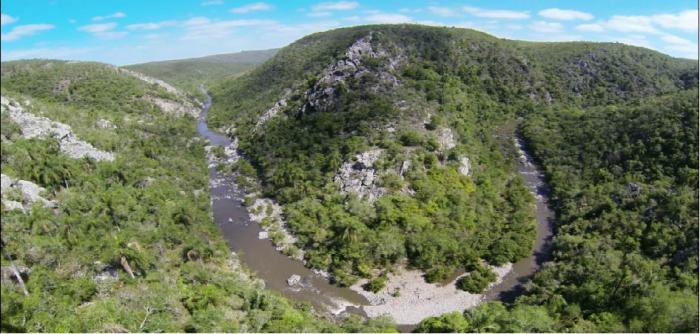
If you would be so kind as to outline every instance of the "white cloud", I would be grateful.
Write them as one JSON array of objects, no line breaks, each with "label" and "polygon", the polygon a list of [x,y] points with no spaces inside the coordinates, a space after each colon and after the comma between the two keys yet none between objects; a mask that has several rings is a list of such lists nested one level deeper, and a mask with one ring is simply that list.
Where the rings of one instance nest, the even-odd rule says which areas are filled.
[{"label": "white cloud", "polygon": [[364,18],[366,22],[373,23],[386,23],[390,24],[397,23],[407,23],[412,21],[412,19],[405,15],[401,14],[385,13],[378,12],[369,15]]},{"label": "white cloud", "polygon": [[312,11],[312,12],[307,13],[307,16],[312,17],[324,17],[331,16],[332,14],[331,12],[325,11],[320,11],[316,12]]},{"label": "white cloud", "polygon": [[50,24],[30,24],[26,25],[22,25],[14,27],[9,33],[0,34],[0,40],[7,42],[17,40],[23,37],[31,36],[36,34],[42,31],[50,30],[54,28],[54,26]]},{"label": "white cloud", "polygon": [[0,26],[2,26],[16,22],[18,19],[13,17],[9,15],[4,13],[0,13]]},{"label": "white cloud", "polygon": [[652,16],[652,21],[660,26],[664,28],[675,29],[691,32],[697,32],[698,28],[698,10],[685,10],[675,14],[660,14]]},{"label": "white cloud", "polygon": [[590,24],[581,24],[576,26],[575,29],[580,31],[593,32],[600,32],[604,31],[604,29],[602,25],[596,23],[592,23]]},{"label": "white cloud", "polygon": [[448,17],[456,16],[456,11],[453,10],[447,7],[429,6],[428,9],[431,13],[439,16]]},{"label": "white cloud", "polygon": [[593,15],[589,13],[573,10],[568,10],[556,8],[550,8],[539,11],[539,15],[546,18],[560,20],[589,20],[593,19]]},{"label": "white cloud", "polygon": [[561,23],[556,22],[536,21],[530,25],[530,29],[537,32],[546,33],[552,33],[559,32],[563,31],[563,27]]},{"label": "white cloud", "polygon": [[497,10],[479,8],[475,7],[466,6],[462,8],[464,12],[474,16],[481,17],[491,18],[508,19],[526,19],[530,17],[529,13],[526,11]]},{"label": "white cloud", "polygon": [[208,18],[199,16],[200,17],[195,17],[191,18],[184,22],[185,26],[194,26],[207,24],[210,22],[211,22]]},{"label": "white cloud", "polygon": [[95,48],[76,48],[61,47],[57,48],[39,48],[27,49],[11,50],[3,53],[3,59],[12,60],[21,59],[40,58],[63,59],[69,59],[96,50]]},{"label": "white cloud", "polygon": [[122,12],[116,12],[114,13],[109,15],[103,16],[96,16],[91,19],[94,21],[99,21],[107,19],[113,19],[126,17],[126,14]]},{"label": "white cloud", "polygon": [[277,22],[272,20],[254,19],[229,20],[221,21],[212,21],[204,17],[195,17],[185,22],[186,31],[182,39],[185,40],[193,40],[211,38],[221,38],[229,36],[233,34],[236,28],[245,27],[272,27],[277,26]]},{"label": "white cloud", "polygon": [[639,33],[656,33],[659,31],[653,26],[651,18],[647,16],[626,16],[616,15],[609,19],[605,24],[608,28],[613,30],[622,32]]},{"label": "white cloud", "polygon": [[124,31],[115,31],[112,29],[116,28],[117,24],[113,22],[108,23],[87,25],[79,27],[78,30],[86,32],[91,34],[98,38],[103,39],[116,39],[121,38],[127,35],[128,33]]},{"label": "white cloud", "polygon": [[326,2],[317,4],[312,7],[312,11],[330,11],[347,10],[351,10],[356,8],[360,5],[356,2],[352,1],[341,1],[337,2]]},{"label": "white cloud", "polygon": [[112,22],[110,23],[98,24],[94,24],[82,26],[78,28],[78,30],[91,33],[96,33],[105,32],[114,29],[117,25],[116,23]]},{"label": "white cloud", "polygon": [[177,21],[163,21],[159,22],[152,22],[142,23],[127,25],[126,28],[130,30],[156,30],[160,29],[164,27],[168,27],[177,25]]},{"label": "white cloud", "polygon": [[242,14],[251,12],[256,11],[261,11],[268,10],[272,9],[272,6],[266,3],[262,2],[256,2],[258,3],[253,3],[239,7],[233,8],[229,11],[237,14]]},{"label": "white cloud", "polygon": [[204,1],[200,4],[203,6],[221,5],[225,2],[222,0],[207,0],[209,1]]}]

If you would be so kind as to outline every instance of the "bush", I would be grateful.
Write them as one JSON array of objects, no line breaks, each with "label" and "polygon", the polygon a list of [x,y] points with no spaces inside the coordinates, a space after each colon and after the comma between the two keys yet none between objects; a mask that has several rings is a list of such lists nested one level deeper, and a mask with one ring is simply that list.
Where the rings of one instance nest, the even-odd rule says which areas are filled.
[{"label": "bush", "polygon": [[400,134],[399,139],[401,143],[405,146],[417,146],[422,145],[422,144],[424,140],[423,135],[418,132],[414,130],[405,130]]},{"label": "bush", "polygon": [[474,270],[467,275],[459,279],[457,283],[457,287],[462,290],[472,293],[482,293],[484,290],[490,283],[495,281],[497,276],[490,268],[484,265],[477,265]]}]

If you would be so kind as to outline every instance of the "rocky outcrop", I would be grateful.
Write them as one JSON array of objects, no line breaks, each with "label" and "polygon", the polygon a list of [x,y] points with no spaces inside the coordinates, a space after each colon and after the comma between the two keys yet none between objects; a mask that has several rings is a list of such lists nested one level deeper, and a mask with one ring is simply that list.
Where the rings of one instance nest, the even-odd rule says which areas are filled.
[{"label": "rocky outcrop", "polygon": [[437,129],[437,140],[440,145],[440,150],[445,151],[449,150],[455,147],[456,143],[453,132],[450,128],[441,128]]},{"label": "rocky outcrop", "polygon": [[248,209],[250,220],[259,224],[263,230],[258,237],[261,239],[271,238],[278,251],[281,251],[293,258],[304,261],[304,252],[295,246],[297,239],[286,227],[286,222],[282,214],[282,208],[278,203],[271,199],[267,198],[257,198]]},{"label": "rocky outcrop", "polygon": [[103,129],[116,129],[116,125],[115,125],[110,121],[106,119],[98,119],[95,124],[98,128]]},{"label": "rocky outcrop", "polygon": [[26,139],[39,138],[54,138],[59,141],[61,152],[72,158],[79,159],[86,157],[99,161],[114,161],[114,153],[107,152],[97,149],[90,144],[77,138],[77,137],[71,130],[70,126],[59,122],[55,122],[45,117],[40,117],[24,111],[21,105],[14,100],[4,97],[0,97],[0,104],[3,110],[7,110],[10,117],[21,128],[22,138]]},{"label": "rocky outcrop", "polygon": [[159,107],[163,112],[179,116],[189,115],[196,118],[199,115],[200,107],[191,102],[185,93],[169,84],[161,80],[147,76],[141,73],[122,68],[116,69],[122,73],[130,75],[147,83],[156,85],[162,88],[169,93],[175,96],[176,100],[161,98],[162,97],[147,96],[143,98]]},{"label": "rocky outcrop", "polygon": [[180,117],[187,115],[194,117],[197,117],[199,113],[199,109],[189,102],[183,101],[178,102],[173,100],[149,96],[143,98],[155,105],[159,108],[165,113],[174,115]]},{"label": "rocky outcrop", "polygon": [[30,209],[34,203],[38,203],[48,208],[56,208],[57,202],[48,200],[41,195],[47,190],[32,182],[23,180],[15,180],[11,177],[5,174],[1,174],[2,194],[2,203],[6,211],[18,209],[24,212]]},{"label": "rocky outcrop", "polygon": [[353,161],[345,162],[341,167],[335,177],[335,182],[340,186],[340,190],[345,193],[352,193],[357,195],[361,198],[366,198],[369,202],[373,202],[381,196],[386,193],[386,189],[378,186],[378,172],[373,165],[379,158],[384,150],[376,148],[359,154],[355,156]]},{"label": "rocky outcrop", "polygon": [[459,172],[464,175],[466,176],[470,176],[471,174],[471,166],[470,161],[468,157],[461,157],[460,160]]},{"label": "rocky outcrop", "polygon": [[[338,86],[345,83],[352,78],[358,78],[363,75],[371,72],[375,74],[379,77],[380,84],[369,87],[376,91],[386,88],[398,86],[399,83],[396,77],[389,72],[395,69],[402,58],[400,57],[389,57],[389,54],[383,50],[375,50],[371,43],[372,35],[357,39],[346,51],[344,58],[337,61],[322,71],[320,79],[304,94],[306,102],[302,108],[302,112],[306,112],[311,110],[324,111],[328,111],[333,108],[336,97],[336,93]],[[372,68],[363,63],[365,58],[386,58],[381,64]]]}]

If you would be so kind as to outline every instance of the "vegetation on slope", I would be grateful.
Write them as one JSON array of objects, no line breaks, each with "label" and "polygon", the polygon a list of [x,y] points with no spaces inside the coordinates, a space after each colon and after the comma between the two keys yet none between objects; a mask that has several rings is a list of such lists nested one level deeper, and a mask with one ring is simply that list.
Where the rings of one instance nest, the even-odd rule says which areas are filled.
[{"label": "vegetation on slope", "polygon": [[[512,170],[513,164],[493,140],[494,129],[505,121],[525,117],[522,133],[550,179],[558,222],[553,263],[535,277],[528,294],[512,307],[493,302],[461,314],[426,320],[419,330],[541,331],[560,330],[597,331],[697,331],[697,213],[697,62],[672,58],[647,49],[608,43],[534,43],[503,40],[465,29],[397,25],[355,27],[310,35],[281,50],[274,58],[237,80],[222,83],[213,90],[215,101],[209,121],[213,127],[226,128],[232,125],[253,165],[243,168],[263,179],[262,192],[284,203],[289,227],[294,231],[310,265],[331,271],[341,284],[351,284],[357,276],[381,277],[382,270],[403,259],[426,271],[428,280],[444,278],[453,270],[474,265],[480,257],[493,264],[515,260],[529,253],[532,239],[531,197]],[[386,152],[373,168],[387,173],[409,159],[411,168],[404,178],[388,177],[384,184],[390,191],[372,204],[340,191],[334,179],[339,167],[358,154],[378,147]],[[307,108],[328,66],[343,58],[348,47],[365,36],[385,56],[362,58],[368,72],[334,87],[330,108]],[[458,145],[446,151],[436,144],[440,127],[453,128]],[[287,103],[277,115],[259,126],[261,115],[283,97]],[[471,176],[457,174],[458,160],[465,155],[473,161]],[[381,84],[387,73],[396,77],[400,86],[388,89]],[[399,59],[399,68],[388,69],[386,64]]]},{"label": "vegetation on slope", "polygon": [[566,331],[698,332],[698,152],[698,87],[686,91],[632,101],[625,104],[585,109],[571,108],[553,108],[528,115],[521,131],[528,140],[528,146],[543,166],[552,190],[551,201],[558,215],[558,231],[553,247],[553,262],[536,274],[525,296],[520,298],[513,308],[507,309],[499,303],[491,303],[464,312],[426,320],[419,326],[419,331]]},{"label": "vegetation on slope", "polygon": [[[2,211],[2,331],[140,332],[227,331],[386,331],[392,329],[383,320],[364,322],[355,317],[336,324],[317,318],[306,305],[297,305],[263,288],[264,284],[248,274],[231,253],[212,220],[203,141],[199,139],[193,118],[168,115],[139,97],[167,93],[104,64],[52,61],[2,63],[2,94],[21,103],[25,111],[69,124],[80,137],[115,154],[115,162],[98,162],[88,159],[71,159],[61,153],[53,139],[23,139],[19,128],[2,108],[2,174],[34,182],[47,189],[46,197],[57,200],[58,208],[50,209],[35,204],[26,214],[18,210]],[[26,297],[11,277],[4,277],[11,261],[17,267],[26,268],[24,279],[29,293]],[[115,127],[104,128],[96,125],[100,119],[109,120]]]},{"label": "vegetation on slope", "polygon": [[[369,35],[372,27],[345,29],[310,36],[282,50],[270,61],[241,78],[214,90],[215,102],[210,122],[221,127],[223,119],[235,119],[242,148],[251,159],[263,181],[262,192],[284,203],[288,225],[294,231],[310,265],[331,272],[339,284],[351,284],[359,277],[370,277],[406,259],[411,265],[425,270],[429,281],[443,280],[455,272],[474,265],[484,259],[495,265],[514,261],[530,253],[534,236],[533,199],[518,176],[513,173],[513,161],[504,157],[491,135],[491,129],[509,113],[482,89],[472,89],[472,77],[460,72],[463,68],[448,67],[443,57],[451,35],[448,30],[395,26],[382,28],[372,36],[372,45],[378,50],[386,50],[386,57],[405,58],[404,65],[395,71],[381,70],[383,58],[362,60],[376,69],[356,78],[349,78],[335,91],[334,111],[300,111],[308,100],[304,90],[316,83],[323,69],[358,39]],[[381,160],[373,164],[387,193],[373,203],[339,191],[334,180],[340,166],[357,154],[371,149],[384,150]],[[270,107],[260,102],[282,93],[282,87],[292,87],[283,114],[270,120],[258,129],[258,112]],[[456,147],[439,145],[440,129],[448,127],[455,133]],[[401,83],[400,88],[383,90],[383,72],[395,75]],[[459,159],[465,155],[471,158],[473,174],[467,176],[459,173]],[[465,35],[484,40],[485,46],[490,45],[490,37],[466,30]],[[406,163],[411,166],[400,176],[394,171]],[[423,120],[428,117],[435,117],[426,125]],[[304,72],[308,80],[298,81]],[[402,100],[406,109],[396,104]]]},{"label": "vegetation on slope", "polygon": [[209,86],[228,77],[235,77],[271,58],[276,53],[278,49],[269,49],[271,50],[245,51],[236,53],[215,55],[197,58],[152,62],[126,66],[124,67],[167,82],[186,91],[195,96],[202,96],[198,85],[203,84]]}]

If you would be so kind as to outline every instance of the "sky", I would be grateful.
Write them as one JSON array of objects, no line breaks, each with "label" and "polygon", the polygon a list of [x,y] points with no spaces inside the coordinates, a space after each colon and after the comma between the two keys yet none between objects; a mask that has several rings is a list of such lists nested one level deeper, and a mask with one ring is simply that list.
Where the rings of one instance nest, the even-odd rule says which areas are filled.
[{"label": "sky", "polygon": [[44,58],[99,61],[119,65],[203,56],[214,54],[282,47],[308,34],[348,26],[378,23],[411,23],[476,29],[502,38],[537,41],[594,41],[617,42],[649,48],[677,57],[698,59],[698,3],[694,0],[613,0],[525,1],[521,0],[481,1],[419,1],[405,0],[313,1],[157,0],[3,0],[1,4],[1,56],[3,61],[30,58]]}]

